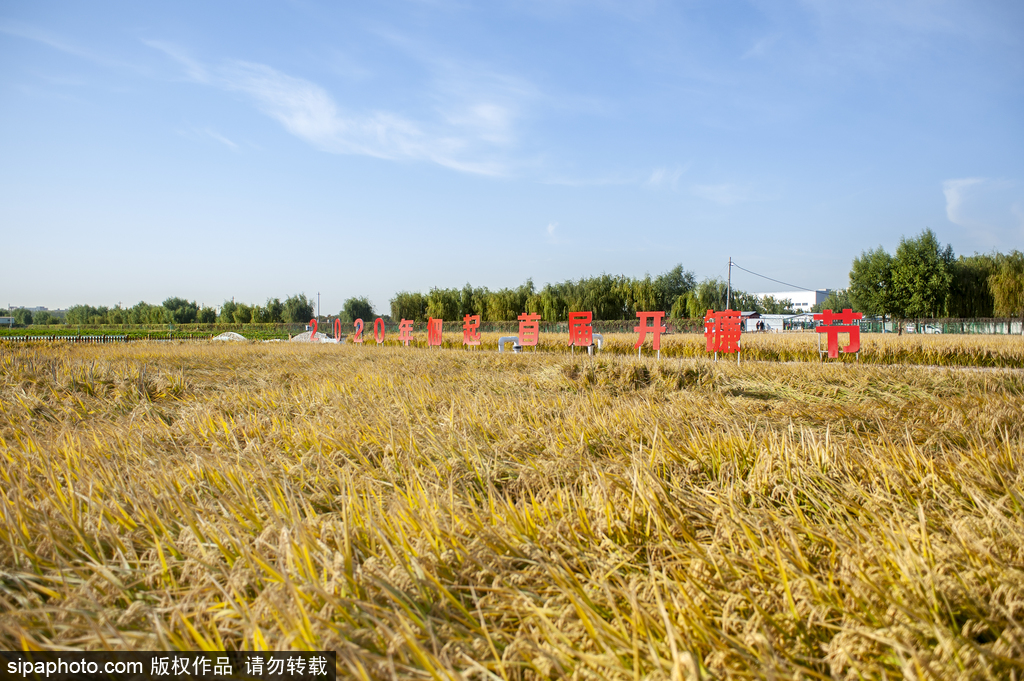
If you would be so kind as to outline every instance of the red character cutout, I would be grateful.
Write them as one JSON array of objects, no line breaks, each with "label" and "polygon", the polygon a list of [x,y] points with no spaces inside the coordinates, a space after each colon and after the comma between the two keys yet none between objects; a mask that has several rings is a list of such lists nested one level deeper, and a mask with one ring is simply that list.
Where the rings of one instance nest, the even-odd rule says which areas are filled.
[{"label": "red character cutout", "polygon": [[[638,312],[636,314],[639,319],[639,325],[633,328],[639,335],[638,339],[634,347],[638,349],[642,346],[648,333],[652,334],[653,349],[660,352],[660,337],[662,333],[666,332],[667,328],[661,323],[665,314],[663,311]],[[651,325],[647,324],[648,320],[652,321]]]},{"label": "red character cutout", "polygon": [[855,313],[848,308],[837,314],[830,310],[825,310],[820,314],[814,314],[813,319],[822,321],[822,325],[815,328],[816,332],[827,334],[828,357],[833,358],[838,358],[838,333],[850,333],[850,343],[842,349],[844,353],[856,353],[860,350],[859,325],[854,321],[862,319],[862,313]]},{"label": "red character cutout", "polygon": [[463,345],[480,345],[481,341],[480,333],[479,329],[480,325],[480,315],[467,315],[464,316],[464,323],[463,328],[464,332],[463,341]]},{"label": "red character cutout", "polygon": [[578,347],[587,347],[593,344],[592,312],[569,312],[569,323],[570,345]]},{"label": "red character cutout", "polygon": [[384,342],[385,338],[385,327],[384,322],[382,318],[377,318],[374,323],[374,339],[378,345]]},{"label": "red character cutout", "polygon": [[399,340],[404,342],[407,347],[413,339],[413,321],[411,320],[401,319],[399,327]]},{"label": "red character cutout", "polygon": [[704,319],[706,346],[708,352],[734,353],[740,351],[741,319],[740,311],[728,310],[717,312],[708,310]]},{"label": "red character cutout", "polygon": [[443,320],[441,319],[428,318],[428,346],[440,346],[442,343]]},{"label": "red character cutout", "polygon": [[364,323],[362,319],[356,319],[353,324],[355,331],[353,342],[358,343],[362,343],[363,341],[362,335],[364,327]]},{"label": "red character cutout", "polygon": [[518,338],[521,346],[537,346],[539,338],[539,326],[540,314],[533,314],[523,313],[516,318],[519,320],[519,329]]}]

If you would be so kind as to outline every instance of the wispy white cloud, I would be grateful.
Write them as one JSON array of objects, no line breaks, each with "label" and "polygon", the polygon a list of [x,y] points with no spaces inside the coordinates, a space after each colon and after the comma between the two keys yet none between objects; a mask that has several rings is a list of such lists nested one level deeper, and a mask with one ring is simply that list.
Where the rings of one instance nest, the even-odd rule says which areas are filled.
[{"label": "wispy white cloud", "polygon": [[867,25],[872,27],[889,26],[917,32],[955,31],[962,29],[952,17],[959,14],[947,3],[922,2],[921,0],[870,0],[859,3],[836,3],[829,0],[802,0],[801,4],[813,14],[819,21],[837,25],[843,22],[847,24]]},{"label": "wispy white cloud", "polygon": [[644,176],[640,174],[633,175],[610,175],[602,177],[573,177],[569,175],[554,175],[541,180],[543,184],[574,187],[609,186],[638,185],[644,181]]},{"label": "wispy white cloud", "polygon": [[237,143],[226,137],[215,130],[208,128],[193,128],[177,130],[178,134],[187,139],[196,140],[213,140],[227,147],[233,151],[238,151],[240,147]]},{"label": "wispy white cloud", "polygon": [[565,237],[559,229],[559,223],[556,221],[552,221],[547,224],[544,235],[544,239],[548,244],[557,245],[561,245],[570,243],[569,239]]},{"label": "wispy white cloud", "polygon": [[575,177],[571,175],[553,175],[541,180],[544,184],[574,187],[627,186],[646,186],[658,189],[665,189],[676,190],[680,179],[689,169],[689,164],[682,166],[662,166],[652,169],[649,173],[643,172],[628,172],[589,177],[583,176]]},{"label": "wispy white cloud", "polygon": [[86,60],[102,66],[129,70],[138,72],[142,70],[140,66],[108,57],[108,56],[83,48],[52,33],[27,24],[5,20],[0,20],[0,33],[18,37],[36,42],[51,48]]},{"label": "wispy white cloud", "polygon": [[163,52],[184,67],[187,77],[194,81],[245,95],[264,113],[278,122],[290,133],[318,148],[331,153],[364,155],[383,159],[427,161],[462,172],[487,175],[509,174],[511,163],[498,152],[516,142],[515,125],[518,115],[513,105],[485,98],[475,98],[453,81],[439,91],[444,106],[436,107],[439,114],[436,118],[418,120],[387,110],[353,112],[343,110],[325,88],[311,81],[290,75],[264,64],[242,61],[230,61],[215,67],[205,65],[177,46],[162,41],[147,41],[147,45]]},{"label": "wispy white cloud", "polygon": [[947,180],[942,183],[943,193],[945,198],[947,219],[952,223],[965,229],[981,250],[1006,245],[1016,246],[1024,236],[1024,194],[1020,181],[979,177],[971,177]]},{"label": "wispy white cloud", "polygon": [[691,193],[700,198],[725,206],[759,200],[765,198],[744,187],[730,183],[723,183],[719,184],[697,184],[690,187]]},{"label": "wispy white cloud", "polygon": [[964,203],[972,188],[983,183],[985,178],[967,178],[948,180],[943,183],[943,191],[946,201],[946,213],[948,221],[963,226],[968,226],[966,219],[962,212]]},{"label": "wispy white cloud", "polygon": [[473,132],[480,140],[497,145],[512,145],[515,141],[514,127],[515,113],[508,107],[491,102],[476,102],[446,113],[445,118],[446,122],[454,128],[460,128]]},{"label": "wispy white cloud", "polygon": [[350,81],[364,81],[370,78],[374,75],[373,71],[346,52],[336,48],[328,51],[324,66],[332,72]]},{"label": "wispy white cloud", "polygon": [[768,52],[772,45],[778,41],[779,35],[770,35],[757,40],[748,50],[741,55],[740,60],[764,57]]},{"label": "wispy white cloud", "polygon": [[164,41],[152,40],[142,40],[143,44],[162,52],[184,67],[188,78],[201,83],[207,83],[210,79],[206,68],[198,61],[194,59],[178,46]]},{"label": "wispy white cloud", "polygon": [[596,12],[602,12],[626,21],[639,22],[653,15],[661,3],[657,0],[526,0],[521,2],[511,3],[517,11],[536,17],[547,19],[564,19],[578,13],[592,14]]},{"label": "wispy white cloud", "polygon": [[202,131],[208,136],[233,150],[238,150],[239,146],[234,142],[215,131],[211,129],[207,128]]},{"label": "wispy white cloud", "polygon": [[351,123],[340,118],[335,102],[324,89],[306,80],[289,76],[264,65],[237,61],[219,70],[215,84],[225,89],[242,93],[249,96],[264,113],[280,122],[289,132],[318,146],[334,151],[361,151],[357,149],[342,148],[339,144],[351,127]]},{"label": "wispy white cloud", "polygon": [[317,147],[333,153],[356,154],[391,160],[425,160],[460,171],[488,175],[499,175],[505,172],[503,165],[484,154],[473,153],[484,137],[466,137],[456,128],[429,129],[422,123],[388,111],[379,111],[360,114],[343,114],[326,90],[310,81],[290,76],[264,65],[242,62],[235,62],[221,71],[221,87],[249,95],[264,113],[278,121],[291,133]]},{"label": "wispy white cloud", "polygon": [[[800,0],[799,5],[803,7],[811,20],[815,39],[805,60],[807,67],[829,71],[850,66],[876,72],[892,72],[908,68],[908,64],[924,59],[934,59],[935,49],[944,42],[950,40],[984,43],[987,49],[1003,52],[1007,59],[1020,59],[1019,17],[1016,10],[1006,10],[1015,3],[981,3],[957,0],[940,2],[925,0],[864,0],[860,2],[836,2],[832,0]],[[773,7],[773,3],[764,3],[764,7]]]},{"label": "wispy white cloud", "polygon": [[471,57],[454,58],[446,55],[444,50],[390,29],[377,29],[376,35],[416,62],[428,75],[422,84],[423,98],[432,105],[442,123],[448,126],[468,131],[472,137],[497,146],[512,146],[519,141],[517,125],[527,115],[527,111],[544,97],[532,82],[517,75],[493,69]]},{"label": "wispy white cloud", "polygon": [[658,188],[668,188],[675,190],[682,175],[686,172],[687,168],[679,166],[676,166],[671,168],[662,166],[654,169],[647,179],[645,183],[650,186]]}]

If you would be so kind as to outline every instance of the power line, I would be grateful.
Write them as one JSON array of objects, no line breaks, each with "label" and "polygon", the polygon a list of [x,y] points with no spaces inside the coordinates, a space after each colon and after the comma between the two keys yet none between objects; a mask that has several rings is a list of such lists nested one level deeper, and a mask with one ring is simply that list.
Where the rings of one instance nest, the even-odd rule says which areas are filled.
[{"label": "power line", "polygon": [[791,284],[748,270],[740,266],[733,261],[732,266],[754,275],[773,282],[804,291],[815,292],[815,290]]}]

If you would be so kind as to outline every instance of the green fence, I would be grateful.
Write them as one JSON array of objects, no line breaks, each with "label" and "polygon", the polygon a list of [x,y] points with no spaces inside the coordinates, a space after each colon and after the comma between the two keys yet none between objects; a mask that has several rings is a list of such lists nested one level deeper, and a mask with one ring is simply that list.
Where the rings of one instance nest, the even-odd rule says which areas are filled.
[{"label": "green fence", "polygon": [[887,321],[883,324],[882,319],[864,319],[860,321],[861,332],[888,333],[966,334],[1011,335],[1022,335],[1022,320],[1006,318],[977,318],[967,319],[945,318],[935,319],[907,320],[900,322]]}]

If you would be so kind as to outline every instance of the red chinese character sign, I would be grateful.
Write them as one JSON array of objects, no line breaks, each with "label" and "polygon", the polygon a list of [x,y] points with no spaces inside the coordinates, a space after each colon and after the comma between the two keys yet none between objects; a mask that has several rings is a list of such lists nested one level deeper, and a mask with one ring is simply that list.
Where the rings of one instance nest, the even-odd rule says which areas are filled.
[{"label": "red chinese character sign", "polygon": [[519,320],[519,332],[518,337],[520,346],[537,346],[539,338],[539,326],[540,314],[533,314],[523,313],[516,318]]},{"label": "red chinese character sign", "polygon": [[592,312],[569,312],[569,324],[570,346],[577,347],[588,347],[593,344]]},{"label": "red chinese character sign", "polygon": [[443,319],[428,318],[428,346],[442,346],[443,323]]},{"label": "red chinese character sign", "polygon": [[412,333],[413,331],[413,321],[411,320],[401,319],[399,327],[399,340],[403,342],[407,347],[413,339]]},{"label": "red chinese character sign", "polygon": [[464,330],[463,340],[463,344],[470,346],[480,345],[481,341],[480,333],[479,329],[480,325],[480,315],[467,315],[464,316],[463,332]]},{"label": "red chinese character sign", "polygon": [[741,315],[740,311],[728,310],[718,312],[708,310],[704,319],[706,346],[707,352],[715,352],[732,353],[740,351]]},{"label": "red chinese character sign", "polygon": [[[860,349],[859,325],[854,323],[862,318],[862,313],[855,313],[849,308],[837,314],[830,310],[825,310],[820,314],[815,314],[812,319],[822,321],[822,325],[816,328],[817,333],[826,333],[827,343],[827,350],[829,358],[838,358],[839,346],[838,334],[843,333],[849,333],[850,343],[841,349],[845,353],[858,353]],[[820,335],[819,338],[819,349],[820,347]]]},{"label": "red chinese character sign", "polygon": [[[663,311],[658,311],[642,312],[638,311],[636,314],[639,320],[639,324],[633,330],[638,333],[638,340],[634,346],[638,351],[638,356],[648,333],[652,334],[652,343],[653,347],[658,353],[660,359],[660,338],[661,334],[666,332],[666,327],[661,323],[665,314]],[[647,324],[649,320],[652,324]]]}]

